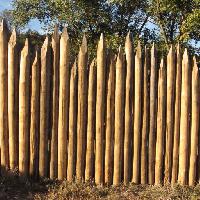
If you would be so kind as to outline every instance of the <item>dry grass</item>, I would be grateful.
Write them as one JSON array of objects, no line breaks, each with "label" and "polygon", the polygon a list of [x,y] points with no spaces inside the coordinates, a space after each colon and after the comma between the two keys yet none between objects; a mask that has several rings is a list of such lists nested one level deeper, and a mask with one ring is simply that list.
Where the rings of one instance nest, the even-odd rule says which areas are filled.
[{"label": "dry grass", "polygon": [[191,187],[176,185],[172,188],[170,185],[160,186],[138,185],[131,184],[128,186],[121,185],[117,187],[112,186],[108,187],[97,186],[92,183],[70,183],[66,181],[61,182],[48,180],[48,179],[37,182],[30,181],[23,179],[19,178],[15,175],[12,174],[6,178],[0,178],[0,199],[4,200],[9,199],[34,199],[38,200],[42,199],[47,200],[57,200],[70,199],[68,200],[88,199],[92,200],[99,199],[118,199],[122,200],[137,199],[160,199],[160,200],[164,199],[168,200],[173,199],[183,199],[185,200],[190,199],[195,200],[200,199],[200,184],[195,187]]}]

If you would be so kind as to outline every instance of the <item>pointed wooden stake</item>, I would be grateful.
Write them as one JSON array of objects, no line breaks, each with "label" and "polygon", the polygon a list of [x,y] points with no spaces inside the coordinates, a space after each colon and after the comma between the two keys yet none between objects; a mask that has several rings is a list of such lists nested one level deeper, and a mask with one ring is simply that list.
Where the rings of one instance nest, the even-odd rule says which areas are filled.
[{"label": "pointed wooden stake", "polygon": [[141,118],[142,108],[141,110],[142,94],[142,55],[140,42],[138,42],[137,51],[136,50],[135,61],[135,90],[134,109],[134,140],[133,138],[134,143],[133,148],[134,148],[133,157],[133,173],[132,182],[136,183],[137,184],[139,183],[139,179],[140,159],[140,146],[141,126],[141,122],[142,122]]},{"label": "pointed wooden stake", "polygon": [[190,80],[191,70],[189,66],[189,61],[187,49],[185,49],[182,62],[182,79],[181,98],[181,112],[180,131],[180,138],[179,157],[179,167],[178,182],[183,185],[187,184],[188,166],[189,140],[189,124],[190,104],[190,94],[191,84]]},{"label": "pointed wooden stake", "polygon": [[0,92],[1,90],[0,97],[0,131],[1,151],[1,173],[4,174],[6,169],[9,167],[9,156],[8,137],[8,86],[7,82],[8,76],[8,65],[7,61],[8,57],[8,29],[5,20],[2,20],[0,27]]},{"label": "pointed wooden stake", "polygon": [[50,167],[50,178],[55,179],[53,178],[57,178],[58,172],[58,125],[59,97],[59,65],[60,43],[59,39],[60,39],[57,26],[55,26],[55,27],[52,39],[52,45],[53,55],[52,53],[53,59],[53,81],[52,85],[53,89],[52,100],[52,121],[51,140]]},{"label": "pointed wooden stake", "polygon": [[95,169],[95,180],[96,184],[102,184],[103,182],[103,163],[104,158],[103,153],[104,146],[103,145],[104,132],[105,128],[104,126],[105,120],[105,78],[106,50],[104,38],[102,33],[98,44],[97,53],[97,97],[98,97],[96,101],[96,142]]},{"label": "pointed wooden stake", "polygon": [[192,72],[192,114],[191,133],[191,145],[190,143],[191,148],[190,152],[189,179],[189,185],[193,187],[197,180],[196,172],[197,166],[197,159],[199,135],[199,124],[200,106],[200,98],[199,91],[200,93],[199,87],[200,81],[199,72],[195,56],[193,60],[194,64]]},{"label": "pointed wooden stake", "polygon": [[155,144],[156,128],[156,114],[157,96],[156,94],[157,90],[157,70],[158,72],[157,63],[157,52],[155,46],[154,42],[151,51],[151,66],[150,85],[150,119],[149,136],[149,140],[148,159],[149,163],[148,168],[148,179],[149,179],[148,183],[150,184],[154,184],[155,176],[155,148],[156,142]]},{"label": "pointed wooden stake", "polygon": [[166,71],[166,67],[163,59],[162,58],[159,71],[158,90],[158,101],[157,128],[156,150],[155,169],[155,184],[157,185],[162,184],[163,180],[163,174],[164,164],[163,166],[164,158],[164,143],[165,139],[166,121],[166,98],[167,92],[166,81],[167,76]]},{"label": "pointed wooden stake", "polygon": [[70,83],[70,95],[69,114],[70,112],[69,119],[69,136],[68,159],[67,178],[68,181],[73,181],[75,174],[75,169],[76,151],[77,125],[77,93],[78,89],[77,84],[77,68],[76,59],[71,70]]},{"label": "pointed wooden stake", "polygon": [[48,172],[48,164],[49,166],[48,159],[48,137],[50,134],[50,130],[49,126],[50,120],[50,80],[51,74],[50,76],[51,70],[50,49],[48,36],[45,40],[41,50],[41,76],[40,97],[40,132],[39,153],[39,176],[42,177],[46,177]]},{"label": "pointed wooden stake", "polygon": [[122,149],[123,143],[122,144],[123,139],[124,129],[124,122],[123,124],[124,116],[124,104],[125,92],[124,94],[125,86],[125,75],[124,60],[124,56],[121,48],[120,46],[116,65],[116,78],[115,97],[115,125],[114,154],[114,165],[113,184],[115,185],[119,185],[121,181],[122,169],[122,153],[123,153]]},{"label": "pointed wooden stake", "polygon": [[178,43],[177,51],[176,60],[177,58],[176,67],[176,84],[175,103],[175,110],[174,129],[174,135],[173,154],[173,163],[172,174],[172,178],[171,183],[174,184],[177,182],[178,176],[178,162],[179,148],[180,124],[180,120],[181,98],[181,88],[182,70],[182,56],[180,50],[180,46]]},{"label": "pointed wooden stake", "polygon": [[94,168],[93,170],[94,164],[94,145],[95,127],[95,119],[94,121],[95,115],[95,110],[96,104],[95,106],[96,98],[96,69],[95,60],[93,60],[90,66],[89,71],[89,76],[88,95],[88,118],[87,123],[88,121],[87,128],[87,143],[86,160],[85,179],[87,181],[92,180],[94,173]]},{"label": "pointed wooden stake", "polygon": [[[64,28],[60,41],[60,63],[61,64],[56,67],[60,66],[60,72],[58,69],[57,73],[58,72],[60,76],[59,93],[59,102],[58,131],[58,178],[59,180],[63,180],[67,178],[67,145],[69,117],[69,89],[70,91],[69,84],[70,79],[69,64],[69,60],[70,50],[68,33],[66,28]],[[54,77],[55,85],[55,87],[58,86],[55,79],[57,77]],[[57,96],[55,92],[55,99],[56,99],[58,94],[57,92]],[[59,45],[58,41],[56,45]],[[55,106],[58,106],[58,105],[55,104]],[[55,101],[56,104],[56,100]]]},{"label": "pointed wooden stake", "polygon": [[18,167],[18,159],[19,161],[18,152],[19,147],[18,140],[19,142],[18,133],[18,113],[19,85],[18,86],[19,78],[19,72],[18,67],[19,69],[19,64],[18,51],[19,51],[16,39],[16,33],[15,29],[14,29],[11,35],[8,45],[8,112],[9,132],[9,153],[10,169],[13,170]]},{"label": "pointed wooden stake", "polygon": [[125,107],[125,119],[124,146],[124,183],[127,184],[129,183],[130,179],[131,169],[130,171],[131,159],[131,155],[130,157],[131,150],[130,146],[131,142],[132,128],[133,123],[132,120],[132,108],[133,88],[133,66],[134,62],[133,57],[133,50],[132,37],[130,33],[131,32],[129,32],[126,38],[125,47],[126,59],[127,65],[126,84],[126,88]]},{"label": "pointed wooden stake", "polygon": [[82,181],[84,178],[85,167],[86,149],[86,140],[87,120],[86,116],[87,110],[87,106],[86,108],[87,102],[87,52],[87,41],[85,35],[84,35],[81,47],[79,52],[78,59],[78,108],[77,129],[77,155],[76,172],[76,176],[79,181]]},{"label": "pointed wooden stake", "polygon": [[30,91],[29,85],[30,87],[30,67],[29,48],[29,44],[28,39],[26,39],[24,48],[21,52],[20,69],[19,90],[19,173],[23,176],[27,176],[29,171],[28,165],[29,163],[29,133],[30,124],[29,126],[30,118],[30,99],[29,95]]},{"label": "pointed wooden stake", "polygon": [[29,166],[30,172],[30,176],[35,178],[36,180],[38,177],[39,157],[39,113],[40,89],[40,73],[39,54],[37,47],[36,49],[35,58],[32,67],[32,75],[31,102],[31,115],[30,134],[30,168]]},{"label": "pointed wooden stake", "polygon": [[147,178],[148,172],[147,174],[148,169],[148,165],[147,160],[148,162],[147,156],[148,158],[147,149],[149,129],[149,114],[150,116],[149,109],[149,84],[150,79],[149,81],[150,74],[149,76],[150,64],[150,52],[148,48],[146,46],[145,48],[145,59],[144,68],[143,85],[144,83],[143,90],[143,113],[142,132],[141,151],[141,184],[146,184],[147,182]]}]

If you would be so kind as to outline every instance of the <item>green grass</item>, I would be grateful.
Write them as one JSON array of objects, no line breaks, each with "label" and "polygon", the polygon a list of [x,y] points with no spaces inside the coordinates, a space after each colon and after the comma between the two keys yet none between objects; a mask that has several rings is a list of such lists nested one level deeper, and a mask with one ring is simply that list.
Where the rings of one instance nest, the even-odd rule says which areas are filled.
[{"label": "green grass", "polygon": [[138,185],[131,184],[128,186],[121,185],[117,187],[111,186],[110,187],[106,186],[97,186],[93,183],[70,183],[66,181],[61,182],[57,181],[52,181],[48,179],[41,180],[37,182],[25,180],[17,177],[19,176],[13,174],[5,178],[0,178],[0,199],[4,200],[9,199],[34,199],[38,200],[40,199],[49,200],[53,200],[72,199],[70,200],[87,199],[91,200],[100,199],[118,199],[122,200],[129,199],[153,199],[167,199],[165,200],[174,199],[183,199],[185,200],[190,199],[195,200],[200,199],[200,185],[193,187],[184,186],[176,185],[172,188],[170,185],[160,186]]}]

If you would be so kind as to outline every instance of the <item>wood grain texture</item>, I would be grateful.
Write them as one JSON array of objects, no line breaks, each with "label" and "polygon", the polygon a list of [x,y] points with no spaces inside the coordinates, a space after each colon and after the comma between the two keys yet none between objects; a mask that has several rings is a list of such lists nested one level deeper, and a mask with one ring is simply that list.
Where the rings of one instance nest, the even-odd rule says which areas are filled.
[{"label": "wood grain texture", "polygon": [[62,180],[67,178],[67,143],[69,123],[69,83],[70,79],[69,68],[69,52],[70,50],[68,33],[66,28],[64,28],[61,36],[60,43],[60,75],[59,96],[59,106],[58,127],[58,180]]}]

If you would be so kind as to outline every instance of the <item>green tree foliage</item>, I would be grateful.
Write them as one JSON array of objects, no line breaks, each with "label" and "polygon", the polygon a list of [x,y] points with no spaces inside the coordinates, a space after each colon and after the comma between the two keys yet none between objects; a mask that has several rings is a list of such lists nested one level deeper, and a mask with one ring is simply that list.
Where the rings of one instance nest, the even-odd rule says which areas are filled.
[{"label": "green tree foliage", "polygon": [[[200,0],[116,0],[13,0],[12,23],[19,27],[25,27],[31,19],[37,19],[44,24],[43,28],[50,32],[55,24],[56,22],[59,26],[61,31],[64,26],[67,26],[70,37],[73,43],[77,47],[73,50],[77,51],[84,32],[86,33],[89,43],[89,48],[94,49],[101,33],[103,32],[106,36],[108,45],[114,49],[124,42],[125,36],[129,30],[132,32],[135,43],[140,38],[144,44],[156,41],[161,50],[168,49],[171,44],[181,43],[191,48],[189,45],[189,40],[200,41]],[[200,49],[191,49],[198,53]]]},{"label": "green tree foliage", "polygon": [[124,42],[124,37],[127,33],[128,30],[130,30],[135,38],[143,37],[147,43],[152,39],[152,31],[145,26],[148,20],[148,17],[145,11],[147,5],[146,1],[141,0],[135,1],[129,0],[122,4],[120,3],[111,2],[106,0],[34,0],[13,0],[13,7],[14,23],[22,27],[26,25],[31,19],[37,18],[40,22],[44,23],[44,28],[51,31],[55,23],[58,23],[61,31],[64,25],[66,25],[68,29],[70,35],[72,39],[78,38],[78,43],[79,45],[84,32],[86,32],[90,44],[96,45],[96,41],[99,39],[100,33],[104,33],[106,36],[108,44],[114,48],[118,47],[118,45]]}]

